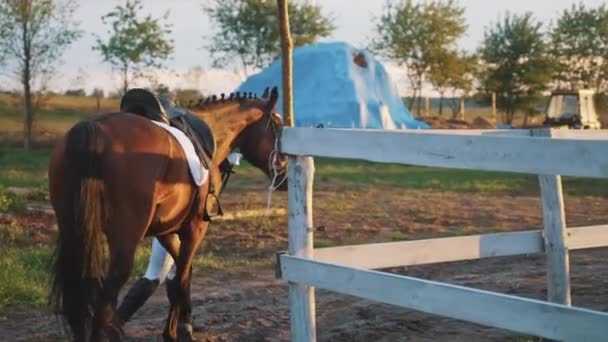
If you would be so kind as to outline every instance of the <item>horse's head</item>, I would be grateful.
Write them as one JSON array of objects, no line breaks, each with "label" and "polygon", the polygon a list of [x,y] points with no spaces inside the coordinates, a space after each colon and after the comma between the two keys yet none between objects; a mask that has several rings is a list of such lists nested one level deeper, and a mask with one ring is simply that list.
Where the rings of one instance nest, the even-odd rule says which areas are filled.
[{"label": "horse's head", "polygon": [[278,91],[276,87],[271,90],[267,88],[261,98],[253,97],[251,93],[240,93],[232,94],[226,99],[223,93],[220,99],[214,96],[207,100],[204,104],[200,103],[187,109],[204,120],[211,126],[216,128],[214,134],[222,131],[221,127],[227,127],[231,122],[230,115],[234,118],[243,117],[256,118],[255,121],[249,123],[232,144],[230,148],[239,148],[245,159],[250,163],[264,172],[272,180],[272,189],[286,190],[287,158],[278,153],[278,139],[283,125],[281,118],[275,111],[278,98]]},{"label": "horse's head", "polygon": [[265,113],[260,120],[248,126],[242,133],[237,143],[238,146],[245,159],[265,173],[273,182],[272,187],[278,190],[287,190],[287,158],[278,152],[278,141],[283,124],[281,117],[276,111],[276,107],[278,96],[278,91],[275,86],[270,92],[267,87],[259,103],[259,109]]}]

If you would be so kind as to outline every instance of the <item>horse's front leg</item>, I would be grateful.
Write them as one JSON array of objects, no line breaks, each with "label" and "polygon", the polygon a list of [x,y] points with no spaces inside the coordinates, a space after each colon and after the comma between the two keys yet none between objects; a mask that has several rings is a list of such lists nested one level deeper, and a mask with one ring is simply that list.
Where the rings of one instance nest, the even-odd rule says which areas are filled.
[{"label": "horse's front leg", "polygon": [[192,271],[192,262],[197,249],[205,235],[207,229],[208,223],[201,220],[194,220],[183,228],[179,235],[181,243],[178,257],[176,265],[176,273],[174,278],[167,281],[167,291],[170,303],[170,309],[169,314],[163,335],[166,341],[193,341],[192,315],[192,311],[190,295],[190,287]]}]

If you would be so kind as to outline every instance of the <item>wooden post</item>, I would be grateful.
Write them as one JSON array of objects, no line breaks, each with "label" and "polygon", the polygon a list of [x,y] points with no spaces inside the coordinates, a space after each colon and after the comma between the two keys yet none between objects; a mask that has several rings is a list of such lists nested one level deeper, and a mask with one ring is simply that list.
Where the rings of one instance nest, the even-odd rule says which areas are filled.
[{"label": "wooden post", "polygon": [[[569,253],[567,245],[567,236],[563,194],[562,189],[561,176],[557,175],[539,175],[539,179],[543,212],[544,235],[545,249],[547,264],[547,276],[548,298],[550,302],[567,305],[571,305],[569,266]],[[539,129],[531,131],[533,136],[544,137],[551,137],[551,129]]]},{"label": "wooden post", "polygon": [[[314,162],[312,157],[290,156],[288,164],[288,194],[289,198],[288,209],[289,241],[289,254],[294,256],[313,259],[312,195],[314,171]],[[307,285],[289,282],[289,300],[291,327],[291,339],[295,342],[316,342],[315,296],[313,287]]]},{"label": "wooden post", "polygon": [[426,117],[430,117],[430,100],[429,96],[425,96],[425,115]]},{"label": "wooden post", "polygon": [[492,92],[491,96],[492,106],[492,118],[495,122],[497,118],[497,113],[496,96],[496,92]]},{"label": "wooden post", "polygon": [[278,0],[279,20],[281,38],[282,58],[282,76],[283,98],[283,118],[286,126],[293,127],[294,125],[292,91],[292,54],[293,42],[291,38],[290,32],[287,0]]},{"label": "wooden post", "polygon": [[[288,190],[289,202],[288,206],[289,246],[289,255],[305,258],[313,258],[312,188],[313,190],[314,162],[312,157],[289,156],[288,165]],[[295,342],[315,342],[316,340],[315,296],[313,287],[307,285],[289,282],[289,299],[291,330],[291,339]],[[294,127],[292,88],[292,54],[293,44],[290,34],[288,10],[288,0],[277,0],[278,4],[282,54],[283,116],[286,126]]]}]

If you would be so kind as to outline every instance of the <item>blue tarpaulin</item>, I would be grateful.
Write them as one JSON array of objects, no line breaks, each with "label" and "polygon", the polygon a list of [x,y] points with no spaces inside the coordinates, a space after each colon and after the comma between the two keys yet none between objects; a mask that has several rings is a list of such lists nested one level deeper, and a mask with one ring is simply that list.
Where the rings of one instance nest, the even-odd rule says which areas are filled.
[{"label": "blue tarpaulin", "polygon": [[[346,43],[320,43],[294,48],[293,57],[294,116],[296,126],[316,126],[322,123],[325,127],[346,128],[380,128],[384,129],[429,128],[427,124],[414,119],[403,102],[383,65],[368,51],[357,49]],[[250,76],[236,91],[260,93],[265,87],[281,86],[282,68],[280,58],[268,67],[257,74]],[[281,112],[281,98],[277,110]]]}]

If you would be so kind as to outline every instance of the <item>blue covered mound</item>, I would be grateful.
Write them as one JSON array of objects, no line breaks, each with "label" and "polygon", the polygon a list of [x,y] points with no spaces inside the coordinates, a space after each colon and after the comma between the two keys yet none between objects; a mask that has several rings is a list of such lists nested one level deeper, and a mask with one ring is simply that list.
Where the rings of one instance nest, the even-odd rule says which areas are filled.
[{"label": "blue covered mound", "polygon": [[[425,123],[415,120],[403,103],[382,64],[369,52],[356,49],[345,43],[321,43],[296,48],[293,53],[294,113],[296,126],[315,126],[322,123],[325,127],[348,128],[376,128],[389,129],[412,128],[429,128]],[[248,78],[236,91],[259,92],[268,86],[281,86],[281,61],[277,60],[263,71]],[[279,110],[282,103],[279,98]]]}]

